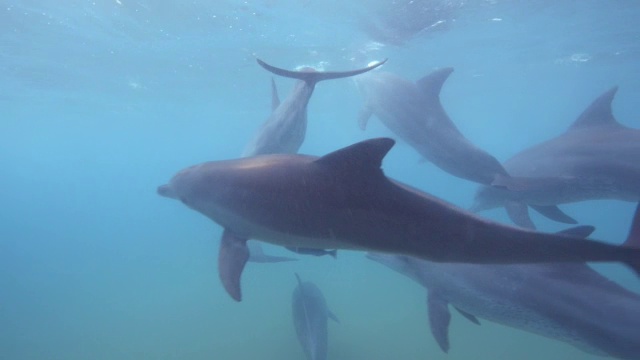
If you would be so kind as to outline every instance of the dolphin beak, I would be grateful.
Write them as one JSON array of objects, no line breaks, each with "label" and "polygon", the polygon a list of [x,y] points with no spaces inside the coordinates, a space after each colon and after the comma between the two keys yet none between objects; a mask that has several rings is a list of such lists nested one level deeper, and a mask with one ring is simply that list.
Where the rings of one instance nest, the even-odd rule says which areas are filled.
[{"label": "dolphin beak", "polygon": [[177,199],[177,197],[170,185],[166,184],[162,185],[157,188],[157,193],[161,196],[174,199]]}]

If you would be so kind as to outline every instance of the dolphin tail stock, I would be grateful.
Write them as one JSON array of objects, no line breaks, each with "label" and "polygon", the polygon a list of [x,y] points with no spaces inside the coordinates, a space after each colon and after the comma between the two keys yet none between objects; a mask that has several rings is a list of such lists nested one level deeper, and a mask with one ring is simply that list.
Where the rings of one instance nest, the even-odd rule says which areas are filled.
[{"label": "dolphin tail stock", "polygon": [[354,70],[337,72],[333,71],[324,72],[326,71],[319,72],[311,70],[312,71],[293,71],[280,68],[268,64],[260,59],[256,59],[259,65],[268,71],[274,74],[285,77],[292,78],[304,81],[309,84],[314,85],[318,82],[325,80],[349,77],[364,73],[374,69],[384,64],[388,60],[386,59],[366,67]]}]

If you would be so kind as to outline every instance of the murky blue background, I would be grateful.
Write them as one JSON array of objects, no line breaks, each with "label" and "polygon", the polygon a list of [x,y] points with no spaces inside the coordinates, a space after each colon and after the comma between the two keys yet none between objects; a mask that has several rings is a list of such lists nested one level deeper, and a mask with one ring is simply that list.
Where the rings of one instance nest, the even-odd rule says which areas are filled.
[{"label": "murky blue background", "polygon": [[[421,33],[400,46],[376,44],[362,26],[363,19],[381,19],[409,1],[357,1],[269,0],[257,1],[1,0],[0,15],[0,359],[303,359],[291,321],[290,298],[295,284],[294,271],[319,285],[342,324],[330,324],[330,359],[588,359],[593,358],[565,344],[484,321],[480,328],[453,314],[450,356],[443,355],[429,333],[423,288],[354,252],[340,252],[338,259],[306,257],[297,262],[282,264],[250,264],[243,277],[244,302],[233,303],[218,281],[216,263],[220,227],[178,203],[156,196],[155,189],[180,169],[201,161],[237,157],[270,110],[270,75],[255,63],[256,56],[283,68],[312,65],[335,71],[361,67],[370,61],[390,58],[384,69],[414,80],[439,67],[452,66],[456,69],[443,88],[442,102],[453,120],[469,139],[504,161],[521,149],[563,132],[594,98],[614,85],[621,86],[613,104],[615,117],[626,126],[639,127],[637,105],[640,93],[640,2],[619,0],[514,1],[458,1],[443,30]],[[361,98],[349,79],[319,83],[310,104],[308,136],[300,152],[319,155],[368,137],[392,135],[375,119],[364,134],[355,124]],[[455,178],[426,163],[408,146],[400,142],[385,159],[385,173],[466,208],[470,205],[475,185]],[[595,237],[619,244],[625,237],[635,204],[607,201],[593,201],[562,207],[581,221],[598,227]],[[634,290],[640,289],[637,279],[623,267],[608,265],[597,267]],[[275,78],[283,98],[291,88],[291,79]],[[542,230],[553,231],[563,227],[535,217]],[[502,210],[484,214],[506,222]],[[272,254],[287,254],[276,247],[267,247]]]}]

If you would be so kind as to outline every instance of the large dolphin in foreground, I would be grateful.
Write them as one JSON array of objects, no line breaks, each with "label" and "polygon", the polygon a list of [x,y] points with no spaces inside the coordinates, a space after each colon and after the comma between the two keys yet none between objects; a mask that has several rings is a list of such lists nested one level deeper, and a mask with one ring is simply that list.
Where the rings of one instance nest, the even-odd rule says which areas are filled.
[{"label": "large dolphin in foreground", "polygon": [[454,68],[443,68],[423,77],[415,83],[404,79],[392,73],[378,71],[358,76],[354,79],[364,99],[364,106],[359,115],[359,126],[364,130],[370,117],[375,114],[385,126],[410,145],[422,156],[443,170],[455,176],[482,184],[491,184],[496,175],[509,176],[498,160],[466,139],[446,113],[440,101],[440,93],[443,84],[452,72]]},{"label": "large dolphin in foreground", "polygon": [[300,278],[298,274],[296,274],[298,284],[294,290],[292,297],[292,314],[296,335],[308,360],[326,360],[327,356],[328,340],[328,319],[330,318],[335,321],[339,322],[337,318],[328,308],[324,296],[318,287],[314,284],[310,282],[303,282]]},{"label": "large dolphin in foreground", "polygon": [[[366,256],[391,268],[419,283],[428,290],[427,306],[432,334],[443,351],[449,352],[449,304],[465,317],[478,325],[478,317],[568,343],[586,352],[623,359],[639,359],[640,353],[640,296],[609,280],[585,264],[559,264],[479,265],[465,264],[435,263],[408,256],[370,253]],[[637,246],[640,241],[640,217],[637,210],[634,222],[627,244]],[[587,236],[593,228],[581,227],[571,230],[576,235],[580,235],[579,231],[588,231],[582,235]]]},{"label": "large dolphin in foreground", "polygon": [[618,87],[614,87],[597,98],[563,134],[521,152],[505,162],[504,166],[512,177],[499,177],[493,182],[493,186],[483,186],[478,189],[472,210],[479,211],[504,206],[512,220],[517,224],[530,228],[534,226],[528,215],[527,207],[548,206],[594,199],[615,199],[635,202],[640,201],[640,130],[630,128],[618,123],[612,113],[611,104]]},{"label": "large dolphin in foreground", "polygon": [[243,156],[251,156],[269,154],[291,154],[296,153],[304,141],[307,125],[307,106],[317,83],[324,80],[348,77],[364,73],[384,64],[385,60],[361,69],[341,72],[318,72],[310,68],[306,68],[302,71],[291,71],[274,67],[257,58],[259,65],[277,75],[298,79],[291,94],[281,103],[278,96],[274,81],[272,79],[272,114],[262,125],[244,151]]},{"label": "large dolphin in foreground", "polygon": [[249,256],[246,244],[248,239],[256,239],[280,245],[309,248],[367,250],[417,256],[426,260],[443,262],[492,263],[521,263],[615,261],[623,262],[640,274],[640,250],[560,235],[541,233],[489,221],[432,196],[387,178],[381,168],[382,160],[395,143],[392,139],[382,138],[360,142],[320,157],[281,154],[203,163],[181,170],[168,183],[157,190],[160,195],[181,200],[184,204],[224,227],[219,253],[218,268],[222,284],[234,300],[241,301],[240,276]]}]

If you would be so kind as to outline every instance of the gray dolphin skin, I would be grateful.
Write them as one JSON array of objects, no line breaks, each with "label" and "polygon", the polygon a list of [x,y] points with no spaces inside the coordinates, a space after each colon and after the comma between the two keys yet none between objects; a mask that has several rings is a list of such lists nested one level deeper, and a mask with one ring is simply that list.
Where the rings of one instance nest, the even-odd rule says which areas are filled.
[{"label": "gray dolphin skin", "polygon": [[261,245],[258,241],[251,240],[247,242],[247,247],[248,245],[250,255],[248,261],[258,263],[275,263],[282,262],[297,261],[298,259],[293,258],[289,257],[279,256],[270,255],[265,253]]},{"label": "gray dolphin skin", "polygon": [[472,211],[480,211],[504,206],[513,222],[532,229],[534,226],[528,215],[527,207],[543,207],[595,199],[613,199],[636,202],[640,200],[640,130],[629,128],[619,123],[612,114],[611,104],[618,87],[614,87],[597,98],[590,105],[563,134],[521,152],[505,162],[504,166],[512,178],[500,177],[495,180],[492,186],[481,186],[476,193]]},{"label": "gray dolphin skin", "polygon": [[339,323],[337,318],[328,308],[324,296],[318,287],[314,284],[310,282],[303,282],[300,278],[298,274],[295,274],[298,283],[292,295],[292,316],[297,337],[308,360],[323,360],[327,359],[328,340],[328,319],[330,318]]},{"label": "gray dolphin skin", "polygon": [[[427,301],[429,321],[432,334],[442,350],[447,353],[449,349],[448,329],[451,316],[449,309],[449,304],[472,322],[479,324],[478,317],[511,327],[527,331],[568,343],[586,352],[622,359],[639,359],[640,353],[640,296],[609,280],[585,264],[531,264],[509,265],[481,265],[436,263],[407,256],[376,253],[368,253],[367,257],[388,267],[412,279],[428,290]],[[627,242],[638,244],[640,219],[636,211],[633,230]],[[568,232],[576,235],[587,236],[594,228],[580,227]]]},{"label": "gray dolphin skin", "polygon": [[353,76],[367,72],[384,64],[386,60],[364,68],[350,71],[338,72],[318,72],[310,68],[306,68],[302,71],[291,71],[275,67],[257,59],[260,66],[277,75],[291,78],[298,79],[291,93],[284,101],[280,102],[275,83],[272,78],[272,112],[269,118],[264,122],[246,148],[242,156],[247,157],[268,154],[291,154],[296,153],[304,141],[307,125],[307,106],[317,83],[324,80],[343,78]]},{"label": "gray dolphin skin", "polygon": [[454,68],[444,68],[433,72],[414,83],[391,73],[378,71],[358,76],[354,79],[364,99],[364,106],[359,115],[359,126],[364,130],[370,117],[375,114],[386,127],[411,146],[422,156],[443,170],[455,176],[482,184],[491,184],[497,175],[508,176],[505,170],[497,159],[474,145],[461,133],[447,114],[440,101],[441,87],[452,72]]},{"label": "gray dolphin skin", "polygon": [[218,270],[223,285],[233,299],[241,301],[240,277],[249,255],[246,243],[248,239],[256,239],[283,246],[309,248],[366,250],[416,256],[426,260],[442,262],[491,263],[524,263],[610,261],[623,262],[640,274],[640,250],[561,235],[542,233],[490,221],[420,191],[387,178],[381,168],[382,160],[395,143],[392,139],[380,138],[360,142],[320,157],[280,154],[204,163],[187,168],[177,173],[168,184],[160,186],[157,191],[161,195],[181,200],[188,207],[206,216],[224,228],[218,259]]}]

